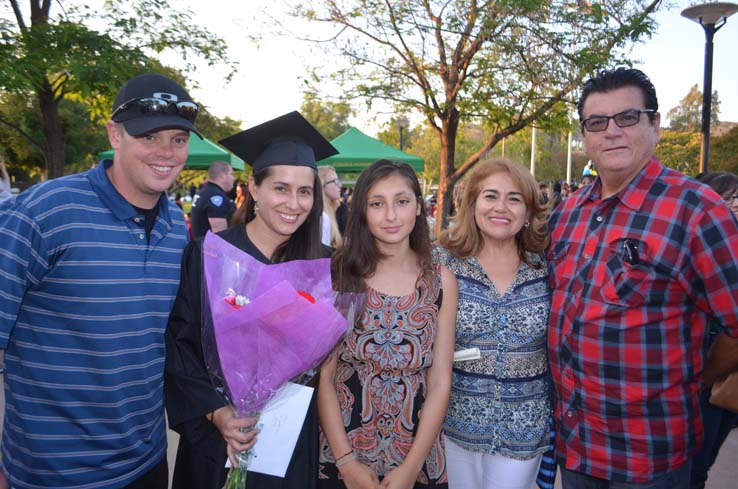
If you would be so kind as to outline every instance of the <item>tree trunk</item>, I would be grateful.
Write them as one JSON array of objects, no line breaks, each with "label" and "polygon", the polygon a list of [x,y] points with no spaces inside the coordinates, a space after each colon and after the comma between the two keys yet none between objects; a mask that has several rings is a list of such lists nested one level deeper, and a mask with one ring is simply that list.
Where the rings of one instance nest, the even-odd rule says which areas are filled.
[{"label": "tree trunk", "polygon": [[44,155],[46,162],[46,174],[48,179],[51,179],[63,176],[64,172],[65,158],[65,146],[64,135],[60,123],[58,102],[48,81],[44,80],[43,87],[37,91],[42,121],[43,130],[46,142],[46,147]]},{"label": "tree trunk", "polygon": [[453,190],[456,182],[453,178],[455,167],[455,150],[456,138],[459,122],[459,113],[457,109],[451,109],[451,115],[442,121],[440,165],[439,172],[439,186],[437,198],[437,216],[435,226],[435,235],[440,236],[441,230],[448,228],[448,220],[451,210],[451,206],[453,199]]}]

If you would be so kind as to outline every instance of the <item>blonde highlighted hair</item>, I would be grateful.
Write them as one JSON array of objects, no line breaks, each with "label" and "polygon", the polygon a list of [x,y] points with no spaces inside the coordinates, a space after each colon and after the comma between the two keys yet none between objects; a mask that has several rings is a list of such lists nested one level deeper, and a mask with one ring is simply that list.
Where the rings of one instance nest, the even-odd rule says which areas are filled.
[{"label": "blonde highlighted hair", "polygon": [[538,183],[532,175],[522,166],[504,158],[496,158],[477,163],[468,175],[460,206],[453,226],[442,233],[439,243],[453,254],[464,258],[477,255],[481,250],[484,244],[483,236],[476,223],[475,210],[477,199],[482,191],[482,184],[489,176],[500,173],[506,173],[519,189],[526,206],[528,225],[522,228],[516,236],[520,260],[534,267],[539,262],[531,262],[527,253],[539,254],[544,251],[549,241],[549,235],[547,227],[548,206],[543,203]]},{"label": "blonde highlighted hair", "polygon": [[340,200],[331,200],[325,192],[325,188],[328,183],[327,179],[329,172],[333,172],[337,174],[332,166],[322,166],[318,168],[318,174],[320,179],[323,199],[323,211],[328,215],[330,223],[330,246],[336,248],[342,244],[342,237],[338,227],[336,216],[336,210],[340,204]]}]

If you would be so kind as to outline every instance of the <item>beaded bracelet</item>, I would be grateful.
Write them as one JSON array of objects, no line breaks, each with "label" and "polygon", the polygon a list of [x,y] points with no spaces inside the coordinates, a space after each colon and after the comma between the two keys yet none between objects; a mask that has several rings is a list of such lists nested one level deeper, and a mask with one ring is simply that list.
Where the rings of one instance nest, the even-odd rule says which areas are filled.
[{"label": "beaded bracelet", "polygon": [[353,450],[338,459],[335,464],[337,468],[339,468],[344,465],[347,464],[356,459]]}]

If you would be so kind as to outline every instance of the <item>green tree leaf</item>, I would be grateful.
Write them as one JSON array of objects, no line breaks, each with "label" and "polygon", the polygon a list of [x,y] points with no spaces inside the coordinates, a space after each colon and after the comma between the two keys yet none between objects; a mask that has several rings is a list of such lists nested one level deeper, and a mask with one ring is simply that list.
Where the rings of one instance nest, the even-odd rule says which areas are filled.
[{"label": "green tree leaf", "polygon": [[[376,100],[387,102],[399,113],[415,113],[423,116],[428,127],[439,141],[439,206],[442,218],[437,220],[437,231],[447,224],[453,186],[482,157],[503,140],[535,122],[542,129],[564,128],[569,124],[570,102],[584,79],[599,69],[628,62],[621,55],[623,49],[653,32],[653,21],[649,16],[659,5],[661,1],[615,0],[590,5],[586,2],[549,2],[541,0],[515,0],[488,2],[469,0],[440,0],[389,2],[379,0],[306,1],[292,11],[295,16],[320,24],[331,53],[338,53],[349,62],[343,67],[331,63],[316,79],[339,84],[344,88],[347,101],[362,97],[370,108]],[[457,148],[461,130],[467,124],[476,124],[485,130],[483,142],[474,152],[462,158],[463,148]]]},{"label": "green tree leaf", "polygon": [[[669,128],[674,131],[683,132],[701,132],[702,116],[703,93],[699,89],[697,84],[695,84],[677,106],[669,110],[667,114],[670,122]],[[719,122],[718,118],[720,110],[720,103],[717,91],[713,91],[711,101],[711,127],[715,127]]]},{"label": "green tree leaf", "polygon": [[[193,12],[175,7],[166,0],[107,0],[103,9],[94,10],[83,4],[75,4],[56,14],[51,9],[58,4],[47,0],[29,0],[31,15],[27,20],[17,0],[9,0],[15,17],[0,19],[0,93],[10,93],[36,99],[36,116],[40,122],[41,133],[29,141],[40,151],[44,169],[50,179],[62,175],[68,161],[65,147],[67,139],[60,112],[61,102],[71,97],[90,105],[90,117],[94,119],[109,114],[110,106],[108,102],[120,87],[132,76],[162,67],[152,58],[170,50],[178,53],[182,59],[185,72],[193,71],[195,58],[205,60],[209,65],[230,63],[224,40],[197,25]],[[10,121],[0,119],[6,128],[15,128]]]}]

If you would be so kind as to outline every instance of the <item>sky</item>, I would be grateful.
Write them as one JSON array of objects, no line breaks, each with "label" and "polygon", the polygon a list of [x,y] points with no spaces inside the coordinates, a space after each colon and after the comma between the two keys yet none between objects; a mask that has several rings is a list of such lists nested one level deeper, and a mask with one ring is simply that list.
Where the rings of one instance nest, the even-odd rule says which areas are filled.
[{"label": "sky", "polygon": [[[226,66],[203,67],[190,75],[193,97],[220,118],[227,116],[240,121],[245,128],[300,108],[309,66],[340,63],[345,61],[321,56],[321,50],[312,43],[298,40],[294,37],[274,34],[274,18],[289,29],[295,21],[283,13],[298,0],[178,0],[176,4],[185,6],[195,13],[195,20],[223,38],[229,47],[231,60],[237,64],[237,73],[230,83],[225,82]],[[635,46],[630,53],[631,58],[653,81],[658,94],[663,125],[669,125],[665,119],[667,111],[676,106],[695,83],[702,89],[704,68],[705,35],[701,26],[681,16],[681,11],[694,2],[682,0],[664,0],[661,10],[654,16],[659,24],[653,37]],[[721,104],[720,120],[738,122],[738,13],[715,34],[713,81],[713,90],[717,90]],[[357,115],[349,122],[373,136],[393,114],[375,107],[369,112],[363,102],[354,104]],[[176,67],[184,66],[176,53],[169,53],[162,57],[163,63]],[[331,32],[312,29],[314,37],[329,37]],[[421,120],[420,114],[408,114],[413,125]],[[257,46],[248,36],[261,35],[261,40]],[[337,93],[320,93],[321,99]],[[2,15],[12,15],[6,5]],[[86,0],[95,3],[103,0]]]},{"label": "sky", "polygon": [[[187,0],[198,19],[224,38],[230,47],[232,59],[239,63],[239,71],[230,84],[223,83],[224,69],[210,69],[198,71],[194,76],[200,87],[194,90],[194,96],[218,116],[227,116],[242,121],[245,128],[298,108],[301,103],[307,66],[321,62],[312,45],[292,38],[268,34],[268,22],[264,21],[264,9],[276,16],[280,9],[279,0],[251,0],[247,2],[224,0],[209,0],[210,9],[202,11],[202,0]],[[681,11],[694,2],[672,1],[655,16],[659,25],[653,37],[634,47],[630,54],[637,67],[650,76],[657,90],[663,120],[668,110],[677,105],[693,84],[703,85],[705,39],[703,27],[681,16]],[[738,13],[715,34],[714,49],[713,90],[717,90],[721,104],[720,120],[738,122]],[[373,135],[381,122],[390,118],[390,114],[373,114],[369,118],[363,105],[356,104],[359,114],[351,123]],[[246,34],[262,33],[266,36],[258,47],[247,39]]]}]

